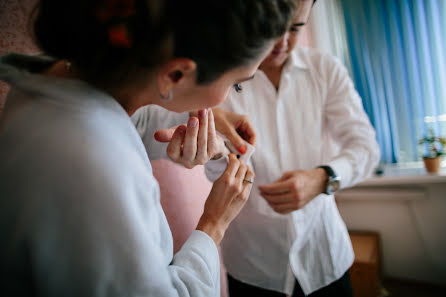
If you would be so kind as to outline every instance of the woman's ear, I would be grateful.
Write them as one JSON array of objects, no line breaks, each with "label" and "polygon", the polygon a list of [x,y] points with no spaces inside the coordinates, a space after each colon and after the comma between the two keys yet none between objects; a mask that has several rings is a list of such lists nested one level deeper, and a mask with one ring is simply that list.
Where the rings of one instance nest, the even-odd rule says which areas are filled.
[{"label": "woman's ear", "polygon": [[166,63],[160,67],[157,80],[160,93],[162,95],[166,94],[185,79],[190,78],[195,75],[196,68],[197,68],[196,64],[193,60],[185,58],[175,58],[170,60]]}]

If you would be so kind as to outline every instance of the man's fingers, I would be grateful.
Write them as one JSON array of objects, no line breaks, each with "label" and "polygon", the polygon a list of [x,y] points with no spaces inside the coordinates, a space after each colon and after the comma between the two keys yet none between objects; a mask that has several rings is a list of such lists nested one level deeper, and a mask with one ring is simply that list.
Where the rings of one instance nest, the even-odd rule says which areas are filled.
[{"label": "man's fingers", "polygon": [[282,204],[276,205],[270,204],[270,207],[272,207],[274,211],[278,212],[276,213],[287,214],[300,208],[301,207],[297,208],[296,205],[297,204],[292,204],[288,203],[290,204]]},{"label": "man's fingers", "polygon": [[285,181],[291,177],[293,176],[293,172],[285,172],[280,178],[275,181],[275,183]]},{"label": "man's fingers", "polygon": [[159,141],[160,142],[170,142],[171,139],[177,127],[171,127],[173,128],[168,128],[159,130],[155,132],[154,136],[155,140]]},{"label": "man's fingers", "polygon": [[296,200],[295,197],[295,193],[291,192],[289,192],[282,194],[276,195],[272,195],[261,192],[262,197],[264,197],[267,202],[273,204],[280,204],[289,203]]},{"label": "man's fingers", "polygon": [[177,161],[181,156],[181,147],[184,140],[185,135],[186,131],[186,126],[182,125],[177,127],[177,128],[173,134],[170,142],[167,148],[167,154],[172,160]]},{"label": "man's fingers", "polygon": [[262,185],[258,187],[261,192],[272,195],[282,194],[290,191],[293,190],[293,182],[289,180],[284,180],[286,181],[282,181],[267,185]]}]

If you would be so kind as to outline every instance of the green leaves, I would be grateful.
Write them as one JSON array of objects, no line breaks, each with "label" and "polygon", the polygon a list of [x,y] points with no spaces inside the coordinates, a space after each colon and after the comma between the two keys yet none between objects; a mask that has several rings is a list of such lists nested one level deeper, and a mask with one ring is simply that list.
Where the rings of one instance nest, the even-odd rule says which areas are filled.
[{"label": "green leaves", "polygon": [[430,128],[427,136],[425,136],[419,140],[419,144],[426,144],[427,146],[427,151],[424,157],[433,158],[445,154],[444,149],[446,149],[446,138],[437,136],[435,136],[434,129]]}]

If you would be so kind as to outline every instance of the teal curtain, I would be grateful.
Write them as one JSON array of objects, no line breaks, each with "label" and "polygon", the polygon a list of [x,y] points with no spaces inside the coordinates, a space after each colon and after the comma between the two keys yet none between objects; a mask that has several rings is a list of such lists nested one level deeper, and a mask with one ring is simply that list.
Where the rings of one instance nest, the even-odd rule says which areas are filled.
[{"label": "teal curtain", "polygon": [[403,162],[420,160],[421,153],[418,141],[430,127],[438,134],[444,135],[446,131],[446,0],[340,0],[344,13],[349,51],[351,58],[352,74],[358,91],[363,99],[364,107],[376,129],[378,141],[381,149],[383,162]]}]

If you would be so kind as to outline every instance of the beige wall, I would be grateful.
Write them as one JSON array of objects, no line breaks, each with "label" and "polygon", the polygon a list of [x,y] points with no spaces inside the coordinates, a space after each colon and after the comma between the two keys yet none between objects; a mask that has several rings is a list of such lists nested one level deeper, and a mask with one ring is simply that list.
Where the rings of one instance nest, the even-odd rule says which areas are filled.
[{"label": "beige wall", "polygon": [[446,286],[446,195],[446,170],[440,175],[430,175],[422,173],[411,176],[384,177],[371,179],[354,188],[341,191],[337,196],[339,210],[349,230],[367,230],[379,232],[381,239],[383,273],[385,277],[414,280]]}]

